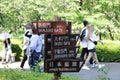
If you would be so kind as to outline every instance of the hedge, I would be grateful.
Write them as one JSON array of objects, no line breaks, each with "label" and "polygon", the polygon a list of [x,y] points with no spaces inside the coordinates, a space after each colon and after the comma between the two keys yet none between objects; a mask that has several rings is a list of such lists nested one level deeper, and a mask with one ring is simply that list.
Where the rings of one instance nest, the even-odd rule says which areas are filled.
[{"label": "hedge", "polygon": [[96,47],[96,51],[98,56],[99,61],[106,62],[120,62],[120,41],[110,41],[106,40],[108,41],[104,41],[104,45],[100,44],[99,43]]},{"label": "hedge", "polygon": [[12,52],[15,53],[16,53],[15,59],[16,61],[20,61],[22,56],[22,50],[18,44],[12,44]]}]

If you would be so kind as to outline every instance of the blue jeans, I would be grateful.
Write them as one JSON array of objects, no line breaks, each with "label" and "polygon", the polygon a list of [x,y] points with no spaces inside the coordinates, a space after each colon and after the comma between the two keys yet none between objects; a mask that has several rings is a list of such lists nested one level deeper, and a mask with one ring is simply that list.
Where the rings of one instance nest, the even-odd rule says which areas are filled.
[{"label": "blue jeans", "polygon": [[40,58],[41,52],[38,52],[34,51],[31,55],[30,57],[29,55],[29,59],[28,63],[29,61],[29,66],[32,67],[32,66],[36,66],[37,64],[40,60]]}]

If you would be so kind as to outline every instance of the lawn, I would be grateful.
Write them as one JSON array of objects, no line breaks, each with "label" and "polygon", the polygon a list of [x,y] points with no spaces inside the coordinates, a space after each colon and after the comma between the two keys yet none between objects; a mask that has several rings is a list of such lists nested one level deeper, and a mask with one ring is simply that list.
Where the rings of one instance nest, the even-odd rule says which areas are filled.
[{"label": "lawn", "polygon": [[[24,71],[17,70],[13,69],[15,70],[11,69],[0,69],[0,80],[54,80],[54,77],[52,73],[50,74],[51,73],[47,73],[41,72],[43,73],[38,72]],[[59,79],[62,80],[83,80],[78,78],[77,78],[64,75],[61,75],[63,76]]]}]

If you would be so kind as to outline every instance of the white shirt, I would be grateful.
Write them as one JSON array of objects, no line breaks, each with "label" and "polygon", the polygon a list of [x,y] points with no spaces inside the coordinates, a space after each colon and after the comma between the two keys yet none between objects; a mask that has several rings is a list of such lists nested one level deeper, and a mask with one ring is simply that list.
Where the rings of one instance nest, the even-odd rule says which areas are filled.
[{"label": "white shirt", "polygon": [[[87,41],[87,46],[88,50],[94,49],[95,47],[95,43],[94,45],[93,41],[98,41],[99,40],[95,34],[93,33],[91,33],[90,36],[90,40]],[[86,28],[86,33],[87,35],[88,31]]]},{"label": "white shirt", "polygon": [[[28,49],[26,48],[30,45],[29,44],[30,39],[29,38],[25,36],[25,34],[24,35],[23,46],[23,50]],[[25,33],[26,33],[29,31],[27,30]]]},{"label": "white shirt", "polygon": [[[83,48],[87,48],[87,42],[83,37],[83,39],[80,44],[81,44],[82,49]],[[86,27],[84,27],[81,31],[80,36],[85,28],[86,30]]]},{"label": "white shirt", "polygon": [[34,52],[34,50],[37,52],[41,52],[42,48],[42,37],[36,34],[32,35],[32,36],[30,40],[30,50],[31,48]]}]

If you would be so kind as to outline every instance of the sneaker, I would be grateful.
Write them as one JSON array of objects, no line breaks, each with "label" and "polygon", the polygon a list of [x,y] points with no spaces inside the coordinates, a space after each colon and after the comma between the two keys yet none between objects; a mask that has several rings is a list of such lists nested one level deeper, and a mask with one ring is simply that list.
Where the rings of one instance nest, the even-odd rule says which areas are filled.
[{"label": "sneaker", "polygon": [[24,68],[20,68],[21,71],[25,71],[25,69]]},{"label": "sneaker", "polygon": [[7,64],[9,62],[2,62],[2,64]]},{"label": "sneaker", "polygon": [[98,67],[99,69],[105,66],[105,64],[99,64]]},{"label": "sneaker", "polygon": [[96,64],[94,63],[90,65],[93,69],[94,68],[96,67]]},{"label": "sneaker", "polygon": [[82,68],[82,69],[89,70],[90,70],[90,68],[84,65]]}]

